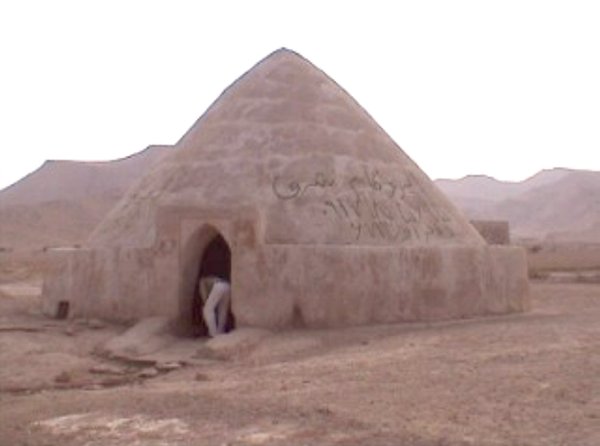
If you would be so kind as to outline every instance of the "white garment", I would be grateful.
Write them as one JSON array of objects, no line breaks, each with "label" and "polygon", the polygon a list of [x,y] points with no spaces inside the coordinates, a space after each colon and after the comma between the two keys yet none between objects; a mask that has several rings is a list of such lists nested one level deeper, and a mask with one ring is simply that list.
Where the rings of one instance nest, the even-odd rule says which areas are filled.
[{"label": "white garment", "polygon": [[[223,280],[212,278],[203,278],[200,283],[201,296],[204,302],[203,311],[203,316],[210,336],[213,337],[219,334],[225,333],[227,318],[230,306],[231,296],[231,289],[229,283]],[[207,285],[201,282],[205,280],[213,283],[208,296],[202,291],[207,289]]]}]

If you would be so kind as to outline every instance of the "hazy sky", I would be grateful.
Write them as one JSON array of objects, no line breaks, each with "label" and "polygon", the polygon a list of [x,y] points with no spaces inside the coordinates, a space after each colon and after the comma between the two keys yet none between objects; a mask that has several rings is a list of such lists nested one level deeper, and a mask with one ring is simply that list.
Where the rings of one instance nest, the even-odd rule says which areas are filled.
[{"label": "hazy sky", "polygon": [[0,0],[0,188],[12,183],[48,159],[104,160],[125,156],[152,144],[174,144],[221,92],[240,75],[273,50],[285,46],[302,54],[332,77],[357,99],[393,138],[432,178],[462,176],[481,172],[505,180],[521,180],[543,168],[559,166],[600,170],[600,1],[360,1],[205,1],[48,1]]}]

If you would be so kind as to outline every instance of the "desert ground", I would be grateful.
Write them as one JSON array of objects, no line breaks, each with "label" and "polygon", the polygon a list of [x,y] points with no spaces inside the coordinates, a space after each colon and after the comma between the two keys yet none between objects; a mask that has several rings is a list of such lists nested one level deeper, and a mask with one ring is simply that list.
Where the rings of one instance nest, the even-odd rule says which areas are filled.
[{"label": "desert ground", "polygon": [[600,437],[600,284],[532,282],[532,310],[525,314],[448,322],[359,327],[337,330],[311,330],[274,333],[246,331],[225,335],[216,347],[203,339],[171,339],[157,356],[139,360],[109,358],[102,346],[125,331],[127,327],[86,320],[64,321],[44,318],[39,311],[39,281],[1,282],[0,287],[0,444],[7,445],[315,445],[599,445]]}]

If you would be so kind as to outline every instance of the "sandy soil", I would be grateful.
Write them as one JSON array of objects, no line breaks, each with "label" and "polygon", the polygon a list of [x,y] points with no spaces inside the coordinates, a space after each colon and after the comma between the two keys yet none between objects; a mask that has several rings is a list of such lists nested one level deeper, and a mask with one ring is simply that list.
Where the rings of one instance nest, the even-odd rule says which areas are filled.
[{"label": "sandy soil", "polygon": [[160,371],[153,377],[144,376],[148,365],[112,360],[96,353],[97,347],[125,329],[83,321],[65,322],[45,319],[35,312],[36,296],[24,283],[0,289],[0,444],[5,445],[321,445],[600,445],[600,285],[534,283],[532,289],[535,304],[530,314],[447,323],[398,325],[272,334],[225,360],[202,358],[203,342],[198,340],[199,361],[171,371]]}]

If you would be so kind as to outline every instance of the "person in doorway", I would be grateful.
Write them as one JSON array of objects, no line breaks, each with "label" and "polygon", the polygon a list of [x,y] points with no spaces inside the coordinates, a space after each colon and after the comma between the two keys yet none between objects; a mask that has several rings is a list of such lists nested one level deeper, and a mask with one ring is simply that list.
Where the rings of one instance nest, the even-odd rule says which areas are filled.
[{"label": "person in doorway", "polygon": [[221,278],[214,276],[208,276],[200,278],[199,285],[199,294],[203,304],[203,318],[207,327],[209,336],[214,337],[219,334],[225,333],[227,328],[227,322],[231,299],[231,288],[229,282]]}]

